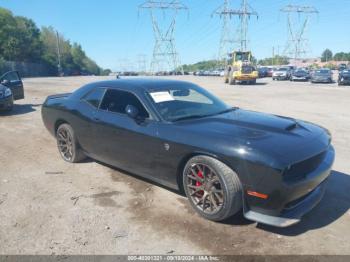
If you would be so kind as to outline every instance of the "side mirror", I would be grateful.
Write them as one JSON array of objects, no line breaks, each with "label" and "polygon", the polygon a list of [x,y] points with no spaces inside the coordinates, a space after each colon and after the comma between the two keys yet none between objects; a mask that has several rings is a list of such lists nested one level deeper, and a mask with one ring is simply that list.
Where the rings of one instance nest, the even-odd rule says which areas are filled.
[{"label": "side mirror", "polygon": [[126,113],[130,118],[135,119],[136,119],[139,114],[139,112],[137,108],[135,106],[131,105],[127,105],[125,109]]}]

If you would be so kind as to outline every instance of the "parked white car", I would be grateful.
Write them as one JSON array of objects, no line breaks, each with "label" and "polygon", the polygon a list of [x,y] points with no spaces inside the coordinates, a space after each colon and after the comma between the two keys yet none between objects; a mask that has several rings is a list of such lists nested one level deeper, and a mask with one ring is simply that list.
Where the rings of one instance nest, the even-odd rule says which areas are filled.
[{"label": "parked white car", "polygon": [[290,68],[286,67],[279,67],[281,68],[277,68],[273,71],[272,78],[274,80],[289,80],[291,76],[291,72]]}]

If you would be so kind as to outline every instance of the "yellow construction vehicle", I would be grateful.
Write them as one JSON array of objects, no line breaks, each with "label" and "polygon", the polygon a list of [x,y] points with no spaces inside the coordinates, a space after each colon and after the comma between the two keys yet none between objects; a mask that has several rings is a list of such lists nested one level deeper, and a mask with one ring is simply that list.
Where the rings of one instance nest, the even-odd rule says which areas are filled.
[{"label": "yellow construction vehicle", "polygon": [[249,51],[235,51],[229,55],[228,64],[225,71],[225,83],[228,83],[234,86],[237,82],[242,83],[255,84],[258,77],[258,72],[255,66],[252,61],[252,53]]}]

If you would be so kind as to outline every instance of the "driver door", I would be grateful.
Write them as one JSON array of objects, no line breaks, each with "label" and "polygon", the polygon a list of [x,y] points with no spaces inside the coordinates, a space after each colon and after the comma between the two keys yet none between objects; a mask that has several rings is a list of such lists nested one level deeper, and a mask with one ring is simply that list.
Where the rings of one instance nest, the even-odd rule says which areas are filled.
[{"label": "driver door", "polygon": [[[151,119],[148,112],[138,98],[138,97],[131,92],[113,89],[109,89],[106,93],[100,107],[93,121],[94,131],[94,153],[97,159],[101,161],[133,173],[148,177],[154,177],[155,173],[156,163],[159,152],[159,146],[160,144],[157,131],[158,127],[157,122]],[[136,121],[128,116],[125,111],[127,105],[135,106],[144,120],[140,122]]]},{"label": "driver door", "polygon": [[16,100],[24,99],[24,92],[23,83],[19,74],[17,71],[12,71],[5,73],[0,79],[0,83],[5,86],[11,89],[15,101]]}]

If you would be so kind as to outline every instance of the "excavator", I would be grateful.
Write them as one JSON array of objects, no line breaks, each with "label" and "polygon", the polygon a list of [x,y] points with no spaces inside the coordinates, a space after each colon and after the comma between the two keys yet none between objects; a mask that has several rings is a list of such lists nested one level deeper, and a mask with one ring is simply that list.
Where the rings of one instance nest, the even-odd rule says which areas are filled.
[{"label": "excavator", "polygon": [[251,51],[235,51],[229,54],[228,63],[226,67],[225,74],[225,83],[232,85],[239,83],[255,84],[258,77],[258,72],[253,62],[252,63],[253,57]]}]

